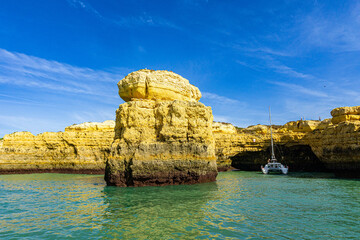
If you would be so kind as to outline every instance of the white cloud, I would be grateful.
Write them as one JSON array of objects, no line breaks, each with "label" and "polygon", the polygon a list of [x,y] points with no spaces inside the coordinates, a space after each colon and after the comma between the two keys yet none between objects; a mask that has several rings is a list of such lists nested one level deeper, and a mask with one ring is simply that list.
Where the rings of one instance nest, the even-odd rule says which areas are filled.
[{"label": "white cloud", "polygon": [[115,109],[108,109],[110,108],[104,109],[104,108],[100,110],[99,109],[92,111],[88,111],[74,112],[72,115],[72,117],[76,122],[77,123],[89,122],[96,121],[115,120]]},{"label": "white cloud", "polygon": [[14,52],[10,52],[4,49],[0,49],[0,84],[15,85],[28,88],[39,88],[51,91],[90,95],[104,96],[108,97],[113,95],[113,89],[106,86],[112,85],[124,77],[125,70],[113,72],[78,67],[67,64]]},{"label": "white cloud", "polygon": [[[0,132],[0,136],[3,136],[4,134],[8,134],[15,131],[30,131],[33,133],[38,133],[42,131],[44,130],[42,129],[54,129],[54,126],[58,127],[62,124],[52,122],[42,118],[32,117],[21,116],[9,115],[0,115],[0,124],[1,128]],[[6,131],[6,128],[11,129],[11,131]]]},{"label": "white cloud", "polygon": [[355,4],[350,4],[348,9],[344,11],[332,11],[334,12],[324,11],[322,7],[317,8],[307,16],[301,16],[299,29],[300,33],[300,37],[299,42],[304,42],[311,46],[326,49],[334,52],[353,51],[360,51],[360,13],[360,3],[356,2]]},{"label": "white cloud", "polygon": [[173,23],[163,18],[155,16],[149,16],[148,14],[144,13],[144,14],[139,16],[125,17],[120,17],[116,19],[107,19],[111,22],[121,27],[131,28],[132,27],[140,26],[159,27],[165,27],[174,29],[181,30],[181,28]]},{"label": "white cloud", "polygon": [[24,102],[31,104],[35,104],[39,103],[35,101],[30,99],[19,97],[6,94],[1,94],[0,92],[0,97],[6,97],[4,98],[14,99],[19,101]]},{"label": "white cloud", "polygon": [[264,69],[256,64],[251,64],[247,62],[238,60],[236,60],[236,64],[237,63],[248,68],[252,69],[256,71],[260,71]]},{"label": "white cloud", "polygon": [[223,96],[218,95],[214,93],[206,92],[202,92],[202,97],[205,99],[213,100],[217,101],[221,103],[228,104],[241,104],[241,102],[235,99],[233,99]]},{"label": "white cloud", "polygon": [[214,117],[214,121],[219,122],[223,122],[230,123],[230,121],[231,117],[227,116],[215,115],[212,117]]},{"label": "white cloud", "polygon": [[268,66],[276,71],[276,72],[284,74],[291,77],[307,79],[314,79],[314,76],[313,76],[309,74],[302,73],[291,68],[274,60],[271,60],[268,65]]},{"label": "white cloud", "polygon": [[289,51],[279,50],[277,50],[267,47],[263,46],[253,47],[243,46],[236,44],[235,44],[231,46],[233,47],[231,48],[245,52],[254,53],[266,54],[271,55],[285,57],[290,57],[294,55]]},{"label": "white cloud", "polygon": [[321,97],[325,98],[329,96],[325,93],[321,91],[318,91],[306,88],[300,85],[288,83],[273,81],[268,81],[269,83],[280,86],[284,87],[296,94],[303,94],[312,96],[317,97]]},{"label": "white cloud", "polygon": [[120,68],[107,70],[96,70],[88,68],[77,67],[67,64],[28,55],[0,49],[0,135],[10,133],[16,131],[30,131],[36,134],[45,131],[63,131],[64,127],[76,122],[76,123],[88,121],[102,121],[114,118],[117,105],[123,101],[118,96],[116,83],[132,70]]},{"label": "white cloud", "polygon": [[84,9],[89,12],[93,14],[101,20],[108,23],[114,24],[120,27],[130,28],[138,26],[161,27],[165,27],[174,29],[181,30],[181,28],[173,23],[163,18],[156,16],[151,16],[144,12],[142,15],[127,17],[119,16],[116,18],[109,18],[100,13],[86,1],[76,0],[68,0],[68,2],[72,7]]},{"label": "white cloud", "polygon": [[88,3],[85,3],[85,1],[77,0],[67,0],[69,4],[73,7],[79,8],[77,7],[84,9],[89,12],[96,15],[97,17],[102,18],[104,17],[95,9]]}]

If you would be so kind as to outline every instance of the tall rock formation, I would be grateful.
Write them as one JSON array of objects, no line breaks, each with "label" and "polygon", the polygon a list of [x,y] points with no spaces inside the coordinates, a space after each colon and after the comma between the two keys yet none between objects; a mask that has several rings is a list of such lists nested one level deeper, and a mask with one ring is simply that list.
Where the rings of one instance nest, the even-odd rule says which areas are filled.
[{"label": "tall rock formation", "polygon": [[[216,180],[216,167],[221,171],[233,168],[259,171],[259,166],[265,163],[270,154],[270,135],[269,126],[263,125],[250,126],[246,128],[237,128],[229,123],[212,122],[211,108],[198,102],[201,96],[200,91],[185,79],[171,72],[161,71],[141,70],[130,74],[119,82],[119,94],[127,102],[118,107],[116,119],[116,130],[114,121],[106,121],[102,123],[84,123],[66,127],[64,132],[46,132],[35,136],[29,132],[18,132],[6,135],[0,142],[0,174],[7,173],[58,172],[103,174],[108,160],[106,176],[109,185],[127,186],[158,185],[203,182]],[[335,108],[331,113],[333,117],[324,121],[302,120],[289,122],[282,126],[273,126],[273,133],[276,157],[283,163],[290,165],[290,171],[331,171],[345,176],[360,177],[360,106]]]},{"label": "tall rock formation", "polygon": [[332,124],[321,130],[312,132],[314,134],[309,135],[306,140],[312,148],[314,152],[325,165],[325,167],[331,171],[339,172],[343,175],[349,175],[357,177],[360,177],[360,106],[356,106],[354,107],[343,107],[337,108],[331,111],[332,118],[331,120]]},{"label": "tall rock formation", "polygon": [[93,173],[100,174],[104,172],[105,166],[105,159],[110,150],[110,146],[114,138],[114,130],[115,122],[111,120],[100,123],[86,123],[70,126],[65,128],[65,132],[47,132],[36,135],[36,136],[29,132],[17,132],[3,136],[5,137],[0,142],[0,173],[22,173],[45,172]]},{"label": "tall rock formation", "polygon": [[120,97],[127,102],[120,105],[116,112],[115,139],[111,147],[111,153],[107,161],[105,173],[105,179],[108,185],[123,186],[136,186],[182,184],[188,184],[215,181],[217,174],[214,140],[212,132],[212,126],[213,118],[211,108],[197,101],[202,97],[200,91],[185,79],[174,73],[166,71],[140,70],[128,75],[118,83]]}]

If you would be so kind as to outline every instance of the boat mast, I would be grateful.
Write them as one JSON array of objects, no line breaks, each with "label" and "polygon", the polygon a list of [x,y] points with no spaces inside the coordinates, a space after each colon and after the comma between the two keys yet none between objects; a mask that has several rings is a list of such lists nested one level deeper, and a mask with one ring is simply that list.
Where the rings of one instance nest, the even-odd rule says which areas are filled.
[{"label": "boat mast", "polygon": [[275,155],[274,152],[273,135],[272,137],[272,127],[271,116],[270,105],[269,107],[269,115],[270,123],[271,139],[271,160],[272,162],[276,161]]}]

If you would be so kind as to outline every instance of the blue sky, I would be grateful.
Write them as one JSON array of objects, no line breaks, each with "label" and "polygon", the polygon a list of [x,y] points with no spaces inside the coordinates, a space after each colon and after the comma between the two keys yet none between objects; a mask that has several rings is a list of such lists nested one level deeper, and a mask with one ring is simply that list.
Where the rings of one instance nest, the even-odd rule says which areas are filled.
[{"label": "blue sky", "polygon": [[87,121],[102,121],[115,118],[115,109],[123,102],[117,94],[116,83],[130,72],[145,68],[159,70],[171,70],[183,76],[200,89],[203,95],[201,102],[212,107],[215,120],[229,122],[241,127],[257,124],[268,124],[268,106],[271,105],[274,124],[281,124],[304,117],[308,119],[329,118],[331,109],[342,106],[360,106],[360,1],[285,1],[175,0],[171,1],[69,0],[17,0],[11,1],[0,0],[0,137],[8,133],[27,130],[36,133],[47,131],[62,131],[66,126]]}]

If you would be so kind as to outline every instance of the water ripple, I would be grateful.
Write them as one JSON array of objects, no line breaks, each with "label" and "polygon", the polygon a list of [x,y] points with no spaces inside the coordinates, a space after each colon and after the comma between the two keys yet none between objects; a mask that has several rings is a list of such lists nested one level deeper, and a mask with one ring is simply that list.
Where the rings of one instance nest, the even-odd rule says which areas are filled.
[{"label": "water ripple", "polygon": [[312,173],[310,178],[302,175],[278,176],[267,176],[252,172],[228,172],[219,174],[217,182],[187,186],[177,186],[130,188],[106,187],[102,176],[57,174],[0,175],[0,239],[25,239],[139,239],[345,239],[360,239],[360,231],[358,225],[360,217],[360,181],[318,177]]}]

